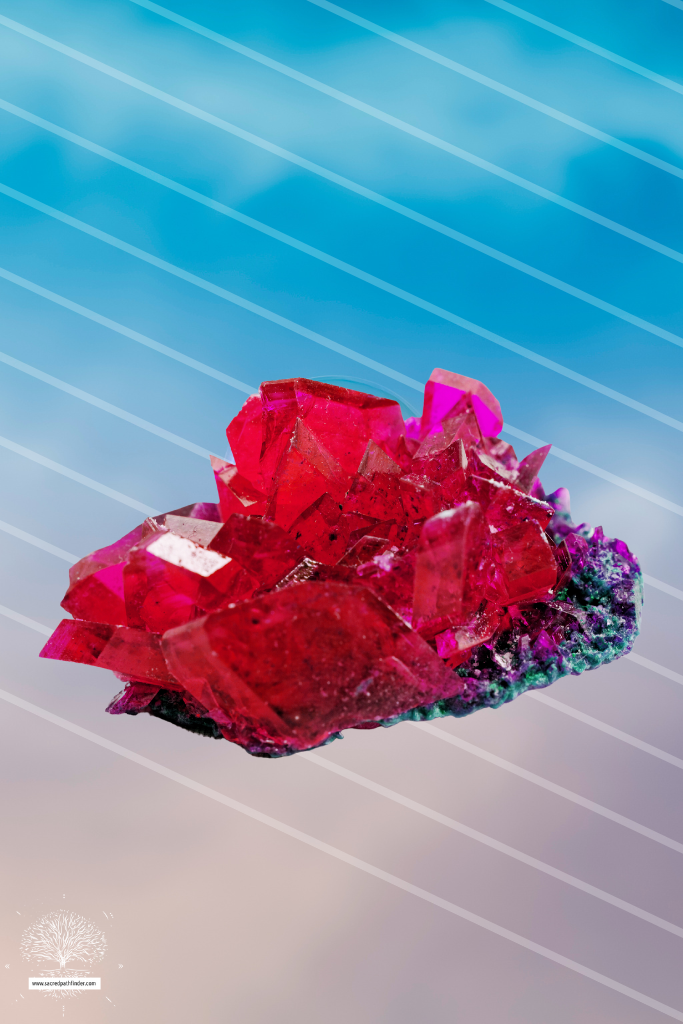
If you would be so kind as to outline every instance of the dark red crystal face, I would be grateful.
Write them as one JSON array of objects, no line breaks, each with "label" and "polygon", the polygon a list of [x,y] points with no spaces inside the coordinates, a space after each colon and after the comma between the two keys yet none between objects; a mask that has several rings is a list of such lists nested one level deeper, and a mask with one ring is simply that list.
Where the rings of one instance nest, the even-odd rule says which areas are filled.
[{"label": "dark red crystal face", "polygon": [[470,680],[454,671],[486,643],[493,649],[501,632],[524,620],[517,606],[551,602],[572,567],[568,546],[557,547],[546,530],[553,515],[537,480],[547,447],[518,462],[512,447],[496,436],[503,425],[499,405],[482,383],[437,369],[426,385],[423,417],[404,422],[397,402],[301,378],[265,382],[226,429],[235,464],[212,458],[219,502],[196,504],[148,520],[119,541],[82,559],[72,570],[63,606],[74,618],[60,623],[41,655],[111,669],[128,685],[108,709],[115,713],[144,711],[171,694],[180,725],[198,721],[256,754],[288,753],[316,746],[347,727],[368,728],[421,706],[457,696],[466,701]]},{"label": "dark red crystal face", "polygon": [[209,685],[216,703],[232,721],[236,713],[249,718],[253,727],[276,730],[285,742],[302,749],[321,743],[331,732],[399,714],[408,709],[462,691],[464,681],[447,670],[434,650],[382,601],[366,588],[333,582],[304,582],[243,602],[168,632],[163,639],[164,653],[176,679],[202,703]]}]

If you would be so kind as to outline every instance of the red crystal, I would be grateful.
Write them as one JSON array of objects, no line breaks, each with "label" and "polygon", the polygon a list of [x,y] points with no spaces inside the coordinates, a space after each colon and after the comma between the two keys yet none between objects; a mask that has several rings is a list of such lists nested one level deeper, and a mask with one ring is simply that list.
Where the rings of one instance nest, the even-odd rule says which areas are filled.
[{"label": "red crystal", "polygon": [[448,672],[435,652],[377,597],[365,589],[342,583],[301,583],[215,613],[167,633],[162,641],[167,662],[182,685],[204,705],[215,704],[233,723],[238,716],[251,730],[264,729],[277,742],[303,749],[321,743],[331,732],[399,714],[411,707],[462,691],[464,680]]},{"label": "red crystal", "polygon": [[141,538],[143,527],[139,526],[115,543],[83,558],[69,570],[70,584],[61,606],[76,618],[91,618],[95,621],[123,625],[127,623],[127,617],[124,596],[123,572],[129,552]]},{"label": "red crystal", "polygon": [[540,471],[551,448],[551,445],[547,445],[534,451],[519,463],[517,481],[517,487],[530,494]]},{"label": "red crystal", "polygon": [[241,475],[236,466],[212,456],[211,461],[217,485],[221,515],[222,520],[227,520],[232,513],[262,515],[266,507],[266,496],[254,487],[247,478]]},{"label": "red crystal", "polygon": [[558,565],[552,546],[553,542],[546,536],[538,523],[534,521],[526,521],[494,534],[492,539],[495,560],[498,568],[497,579],[503,604],[513,604],[522,601],[535,601],[549,598],[558,576]]},{"label": "red crystal", "polygon": [[480,603],[490,570],[490,533],[480,506],[473,501],[461,506],[442,512],[425,522],[417,549],[413,602],[413,625],[422,635],[432,637],[450,626],[463,625],[470,611]]},{"label": "red crystal", "polygon": [[226,431],[227,436],[239,473],[245,478],[260,487],[259,463],[262,445],[262,418],[261,397],[257,394],[249,397],[238,414],[231,422]]},{"label": "red crystal", "polygon": [[466,621],[457,626],[452,627],[435,636],[436,647],[438,655],[446,660],[446,664],[453,668],[466,661],[469,657],[473,648],[492,638],[499,627],[503,618],[503,610],[491,602],[484,600],[477,609],[476,613],[472,613]]},{"label": "red crystal", "polygon": [[235,514],[206,541],[208,548],[232,559],[257,581],[259,588],[270,588],[304,558],[304,552],[294,538],[279,527],[258,517]]},{"label": "red crystal", "polygon": [[[112,714],[137,713],[147,708],[150,703],[159,691],[160,687],[156,685],[137,682],[130,682],[123,691],[114,698],[107,707],[107,711]],[[191,697],[187,693],[187,698]]]},{"label": "red crystal", "polygon": [[498,402],[482,383],[438,369],[426,384],[423,417],[402,422],[399,403],[302,378],[265,382],[226,429],[235,464],[212,457],[219,502],[192,505],[148,520],[119,541],[82,559],[72,570],[63,607],[75,617],[60,623],[41,656],[109,668],[128,684],[108,708],[114,714],[154,708],[168,690],[191,717],[203,716],[213,729],[257,754],[276,754],[311,748],[346,728],[369,728],[421,705],[467,693],[468,680],[453,671],[485,643],[493,648],[500,633],[526,622],[527,638],[542,653],[558,642],[546,616],[528,610],[547,606],[567,581],[573,561],[581,556],[579,537],[557,547],[546,532],[555,508],[546,502],[537,477],[548,447],[519,462],[511,446],[497,437],[503,423]]},{"label": "red crystal", "polygon": [[124,674],[134,674],[142,679],[172,685],[177,684],[169,669],[162,653],[159,635],[127,627],[116,627],[106,624],[65,619],[61,622],[44,648],[43,656],[103,667]]}]

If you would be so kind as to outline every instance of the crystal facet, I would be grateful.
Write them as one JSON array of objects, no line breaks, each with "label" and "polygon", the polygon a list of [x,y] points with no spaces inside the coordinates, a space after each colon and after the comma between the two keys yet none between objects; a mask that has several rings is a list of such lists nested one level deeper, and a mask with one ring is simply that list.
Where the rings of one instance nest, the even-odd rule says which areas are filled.
[{"label": "crystal facet", "polygon": [[111,669],[126,686],[106,708],[111,714],[151,714],[198,733],[235,742],[257,756],[277,757],[325,744],[348,728],[366,729],[498,706],[530,688],[546,686],[562,675],[592,669],[629,651],[639,627],[643,585],[638,563],[624,543],[571,520],[566,488],[546,497],[538,476],[550,448],[546,445],[519,461],[512,446],[498,437],[503,423],[499,403],[481,382],[437,368],[426,383],[423,416],[403,422],[397,402],[302,378],[264,382],[226,429],[234,463],[212,457],[219,503],[198,503],[146,520],[119,541],[83,558],[72,568],[63,606],[74,618],[61,621],[40,656]]}]

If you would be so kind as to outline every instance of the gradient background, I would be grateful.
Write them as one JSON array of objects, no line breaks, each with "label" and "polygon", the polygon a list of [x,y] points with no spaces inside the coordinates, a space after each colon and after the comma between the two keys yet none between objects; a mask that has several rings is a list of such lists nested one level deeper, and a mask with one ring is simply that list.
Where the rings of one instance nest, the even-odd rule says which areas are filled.
[{"label": "gradient background", "polygon": [[[0,899],[3,1021],[304,1023],[655,1024],[663,1015],[6,703],[2,702],[2,888]],[[270,763],[143,716],[113,718],[102,713],[117,684],[110,674],[36,658],[45,638],[6,610],[52,628],[59,618],[69,559],[110,542],[141,521],[142,513],[3,446],[0,450],[2,688],[683,1011],[682,940],[296,757]],[[484,380],[498,396],[509,424],[677,504],[667,509],[553,456],[543,473],[546,490],[568,485],[575,515],[627,540],[650,576],[679,588],[683,579],[681,433],[39,127],[0,109],[0,182],[421,382],[438,365]],[[0,98],[671,416],[680,415],[682,351],[670,343],[139,91],[12,29],[0,21]],[[674,333],[683,333],[682,264],[124,0],[1,0],[0,13]],[[671,248],[683,251],[683,177],[654,167],[302,0],[173,0],[173,10]],[[263,379],[301,375],[369,381],[419,408],[420,393],[3,194],[0,198],[0,268],[254,387]],[[379,732],[351,732],[321,755],[671,921],[683,923],[682,855],[407,725]],[[683,96],[481,0],[354,0],[353,11],[681,168]],[[218,454],[225,454],[225,428],[245,394],[4,278],[0,279],[1,351],[42,372]],[[215,497],[206,459],[4,362],[0,364],[0,436],[157,510]],[[505,708],[437,726],[681,842],[682,770],[524,696]],[[528,0],[534,14],[683,84],[683,11],[661,0]],[[682,758],[683,688],[638,664],[624,659],[598,672],[557,682],[551,696]],[[62,905],[97,919],[110,937],[111,953],[99,968],[104,990],[63,1004],[25,992],[28,970],[19,960],[18,933],[34,912]],[[680,668],[681,602],[674,596],[647,585],[644,627],[636,652],[674,671]],[[66,553],[64,558],[7,532],[8,524]]]}]

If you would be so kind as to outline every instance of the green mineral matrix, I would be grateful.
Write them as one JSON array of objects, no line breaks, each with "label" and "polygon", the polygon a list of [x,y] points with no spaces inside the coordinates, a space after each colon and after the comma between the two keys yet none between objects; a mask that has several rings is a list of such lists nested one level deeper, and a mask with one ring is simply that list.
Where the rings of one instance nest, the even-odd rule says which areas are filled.
[{"label": "green mineral matrix", "polygon": [[111,714],[149,714],[203,735],[231,740],[256,756],[277,757],[329,743],[348,728],[369,729],[498,707],[527,690],[548,686],[561,676],[591,670],[628,652],[639,630],[643,579],[637,561],[623,542],[605,537],[601,528],[572,524],[566,488],[546,496],[538,476],[550,445],[519,461],[512,447],[499,437],[503,423],[499,403],[482,383],[448,371],[435,370],[426,385],[423,416],[403,420],[398,402],[302,378],[264,383],[226,429],[235,464],[212,458],[219,501],[198,503],[149,519],[119,541],[84,558],[72,568],[63,607],[74,617],[59,624],[40,656],[110,668],[126,686],[106,708]]}]

